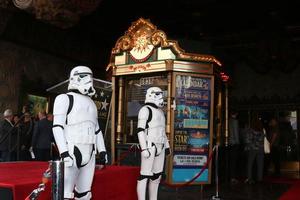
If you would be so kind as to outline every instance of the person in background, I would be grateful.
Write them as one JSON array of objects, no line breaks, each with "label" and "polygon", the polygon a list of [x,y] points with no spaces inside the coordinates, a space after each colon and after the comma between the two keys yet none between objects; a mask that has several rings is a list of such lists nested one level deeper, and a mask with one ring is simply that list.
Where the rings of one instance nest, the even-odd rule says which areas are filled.
[{"label": "person in background", "polygon": [[230,157],[230,177],[231,177],[230,181],[234,184],[238,182],[237,177],[237,163],[239,155],[240,148],[239,129],[239,123],[237,118],[238,114],[236,111],[232,111],[229,120],[229,139]]},{"label": "person in background", "polygon": [[47,161],[51,159],[50,153],[52,138],[53,138],[52,127],[52,122],[47,119],[47,116],[45,111],[40,111],[38,114],[39,121],[35,122],[34,129],[32,138],[31,147],[33,150],[36,160],[41,161]]},{"label": "person in background", "polygon": [[278,124],[278,122],[276,118],[272,118],[269,123],[269,135],[268,133],[270,143],[271,151],[271,161],[274,165],[274,175],[279,176],[280,174],[280,146],[279,148],[280,140],[280,135]]},{"label": "person in background", "polygon": [[246,130],[245,137],[245,147],[248,152],[247,165],[247,178],[244,183],[254,184],[255,183],[252,175],[253,173],[253,167],[255,160],[256,162],[257,182],[261,182],[263,178],[264,153],[264,138],[263,125],[261,121],[258,117],[259,116],[254,116],[250,123],[250,127]]},{"label": "person in background", "polygon": [[297,138],[295,132],[294,134],[293,128],[290,121],[290,117],[289,113],[284,112],[279,114],[279,120],[278,124],[279,132],[280,139],[279,137],[280,152],[281,156],[286,160],[292,160],[293,158],[292,152],[295,151],[296,151],[297,142]]},{"label": "person in background", "polygon": [[54,122],[53,121],[53,114],[52,113],[48,113],[47,116],[48,121]]},{"label": "person in background", "polygon": [[29,112],[25,112],[24,114],[24,118],[21,124],[20,123],[21,128],[20,143],[20,160],[24,161],[28,161],[31,160],[30,151],[29,151],[30,149],[32,137],[34,125],[34,123]]},{"label": "person in background", "polygon": [[4,119],[0,122],[0,150],[2,153],[2,161],[6,162],[10,161],[14,161],[16,158],[15,151],[13,151],[13,149],[15,146],[16,137],[17,131],[13,124],[14,115],[11,109],[6,109],[3,115]]},{"label": "person in background", "polygon": [[20,123],[21,118],[19,117],[22,117],[18,114],[15,114],[13,117],[13,124],[16,125],[19,123]]},{"label": "person in background", "polygon": [[28,112],[30,113],[29,106],[28,105],[24,105],[22,108],[22,114],[26,114],[24,113]]},{"label": "person in background", "polygon": [[14,138],[11,142],[12,146],[11,147],[11,154],[14,155],[15,159],[15,161],[19,161],[20,159],[20,153],[21,131],[21,126],[23,119],[23,118],[22,114],[14,114],[13,121],[14,128],[16,129],[15,132],[16,133]]},{"label": "person in background", "polygon": [[[59,152],[54,138],[54,134],[52,137],[51,146],[51,156],[52,160],[59,160],[60,157]],[[48,113],[47,116],[48,121],[50,121],[53,125],[53,119],[54,117],[52,113]]]}]

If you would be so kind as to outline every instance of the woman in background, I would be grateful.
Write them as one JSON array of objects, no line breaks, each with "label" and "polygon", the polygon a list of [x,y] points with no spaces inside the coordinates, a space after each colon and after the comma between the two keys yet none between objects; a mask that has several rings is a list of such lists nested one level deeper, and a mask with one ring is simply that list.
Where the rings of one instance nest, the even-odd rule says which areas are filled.
[{"label": "woman in background", "polygon": [[250,127],[246,130],[245,139],[245,147],[248,152],[247,167],[247,178],[245,182],[250,184],[254,184],[255,183],[253,177],[253,167],[255,160],[256,162],[257,170],[257,176],[256,181],[261,182],[263,178],[264,153],[264,138],[263,125],[260,119],[256,116],[251,120]]}]

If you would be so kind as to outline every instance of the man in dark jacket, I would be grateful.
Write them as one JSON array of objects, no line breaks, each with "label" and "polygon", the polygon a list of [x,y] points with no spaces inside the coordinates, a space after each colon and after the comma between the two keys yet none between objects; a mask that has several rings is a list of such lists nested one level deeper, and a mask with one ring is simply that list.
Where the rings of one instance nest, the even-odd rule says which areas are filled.
[{"label": "man in dark jacket", "polygon": [[34,122],[32,118],[31,119],[31,115],[29,112],[25,112],[24,114],[24,118],[21,124],[20,125],[21,130],[20,139],[20,146],[19,144],[20,150],[20,160],[22,161],[26,161],[31,160],[30,150],[29,152],[29,150],[31,145],[33,132],[34,124]]},{"label": "man in dark jacket", "polygon": [[52,126],[52,122],[48,120],[47,121],[47,116],[45,111],[41,111],[38,113],[39,121],[35,123],[34,128],[34,130],[32,138],[32,148],[36,158],[36,160],[43,161],[47,161],[51,159],[50,153],[51,147],[51,143],[53,140]]},{"label": "man in dark jacket", "polygon": [[238,165],[240,148],[239,123],[237,118],[238,114],[238,112],[236,111],[231,111],[231,114],[229,120],[229,140],[230,160],[230,182],[234,184],[238,182]]},{"label": "man in dark jacket", "polygon": [[12,122],[14,117],[11,109],[6,109],[3,115],[4,119],[0,122],[0,150],[2,153],[2,161],[6,162],[9,161],[13,161],[16,159],[16,155],[14,150],[16,146],[16,130],[14,127]]}]

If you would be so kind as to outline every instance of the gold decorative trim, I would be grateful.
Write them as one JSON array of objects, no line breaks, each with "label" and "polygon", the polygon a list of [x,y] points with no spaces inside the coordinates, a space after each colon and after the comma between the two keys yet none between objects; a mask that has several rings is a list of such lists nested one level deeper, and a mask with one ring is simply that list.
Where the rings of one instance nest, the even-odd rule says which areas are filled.
[{"label": "gold decorative trim", "polygon": [[217,60],[214,56],[202,54],[186,53],[179,45],[177,41],[171,40],[167,40],[167,36],[165,32],[158,30],[156,26],[155,26],[148,20],[141,18],[133,23],[125,33],[125,35],[120,37],[117,41],[114,48],[112,49],[110,62],[105,70],[109,71],[114,65],[114,59],[115,55],[119,54],[124,51],[129,51],[135,48],[143,50],[143,46],[137,46],[142,44],[138,42],[142,37],[144,42],[142,45],[152,45],[156,47],[171,48],[176,55],[178,59],[193,61],[198,61],[214,63],[220,66],[222,65],[220,61]]},{"label": "gold decorative trim", "polygon": [[174,71],[189,72],[194,72],[204,74],[213,74],[213,68],[212,68],[210,63],[198,63],[194,62],[178,61],[174,61],[173,68]]},{"label": "gold decorative trim", "polygon": [[157,62],[140,63],[128,65],[124,65],[120,66],[114,68],[113,75],[114,76],[118,76],[132,74],[140,74],[154,72],[165,71],[167,70],[166,66],[166,62],[162,61],[155,61]]},{"label": "gold decorative trim", "polygon": [[125,36],[120,37],[117,41],[115,46],[112,51],[112,54],[117,54],[121,52],[122,51],[126,51],[132,48],[131,46],[132,46],[130,37],[125,35]]},{"label": "gold decorative trim", "polygon": [[122,77],[120,77],[118,81],[119,81],[119,91],[118,108],[118,113],[117,117],[118,115],[117,130],[117,136],[116,141],[119,145],[122,141],[122,131],[123,123],[122,118],[123,112],[122,114],[123,108],[123,103],[122,105],[123,99],[123,95],[124,81]]},{"label": "gold decorative trim", "polygon": [[133,66],[135,65],[130,65],[129,68],[130,71],[135,72],[143,72],[150,68],[151,68],[151,67],[150,63],[148,63],[144,65],[137,65]]},{"label": "gold decorative trim", "polygon": [[162,47],[167,47],[168,45],[167,37],[165,33],[164,32],[160,30],[155,30],[157,31],[154,31],[151,37],[151,41],[154,46],[162,45],[160,46]]},{"label": "gold decorative trim", "polygon": [[111,152],[111,162],[114,163],[115,161],[115,152],[116,142],[115,131],[116,115],[115,117],[116,109],[116,105],[115,107],[116,99],[116,88],[115,86],[116,82],[116,78],[114,77],[112,77],[112,90],[111,107],[111,111],[110,115],[111,119]]}]

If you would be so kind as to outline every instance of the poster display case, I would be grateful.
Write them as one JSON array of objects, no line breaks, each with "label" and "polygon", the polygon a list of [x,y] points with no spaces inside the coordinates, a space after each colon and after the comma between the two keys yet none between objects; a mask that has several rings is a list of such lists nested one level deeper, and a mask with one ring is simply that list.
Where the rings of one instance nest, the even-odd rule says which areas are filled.
[{"label": "poster display case", "polygon": [[146,91],[149,87],[158,86],[163,90],[165,101],[164,111],[166,118],[166,133],[170,142],[172,154],[166,158],[165,172],[167,176],[166,181],[172,184],[179,184],[187,182],[191,179],[205,166],[205,171],[192,184],[209,184],[211,181],[211,164],[205,165],[212,150],[213,146],[213,138],[220,138],[222,127],[220,124],[223,110],[223,101],[224,97],[222,89],[222,82],[220,76],[221,64],[214,56],[201,54],[187,53],[179,47],[178,41],[168,40],[166,34],[155,26],[148,20],[141,18],[132,24],[122,37],[117,40],[115,46],[112,50],[110,62],[106,70],[112,74],[113,91],[112,95],[111,120],[111,129],[112,157],[113,161],[117,160],[120,150],[138,143],[137,134],[137,127],[138,113],[140,109],[144,104]]},{"label": "poster display case", "polygon": [[[212,122],[211,117],[212,103],[211,98],[212,100],[213,77],[209,76],[174,73],[175,85],[175,96],[176,108],[174,111],[173,156],[172,179],[175,183],[190,180],[198,173],[200,168],[204,166],[208,160],[209,154],[211,151],[212,144],[211,137]],[[209,175],[209,167],[207,167],[195,182],[208,182],[210,178]]]}]

